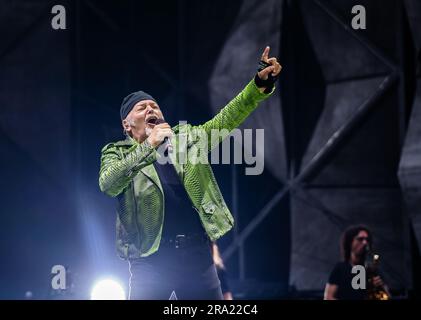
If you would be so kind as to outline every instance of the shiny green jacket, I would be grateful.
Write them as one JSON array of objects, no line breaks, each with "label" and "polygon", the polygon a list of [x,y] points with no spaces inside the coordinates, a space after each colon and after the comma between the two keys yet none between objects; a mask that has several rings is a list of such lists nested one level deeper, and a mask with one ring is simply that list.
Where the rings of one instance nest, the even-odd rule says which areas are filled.
[{"label": "shiny green jacket", "polygon": [[[144,257],[152,254],[158,250],[160,243],[165,213],[163,190],[157,173],[152,163],[160,158],[160,153],[147,143],[139,143],[128,137],[126,140],[108,144],[101,150],[101,163],[99,177],[99,184],[101,191],[112,197],[117,197],[116,243],[119,256],[125,259]],[[193,126],[189,124],[181,124],[173,128],[174,135],[171,141],[174,151],[170,155],[170,160],[173,164],[184,186],[206,232],[211,240],[217,240],[233,227],[234,220],[224,200],[216,181],[210,165],[207,163],[207,153],[226,137],[232,130],[240,125],[258,105],[263,100],[272,94],[260,93],[253,80],[211,120],[199,126]],[[215,130],[222,130],[219,135],[210,133]]]}]

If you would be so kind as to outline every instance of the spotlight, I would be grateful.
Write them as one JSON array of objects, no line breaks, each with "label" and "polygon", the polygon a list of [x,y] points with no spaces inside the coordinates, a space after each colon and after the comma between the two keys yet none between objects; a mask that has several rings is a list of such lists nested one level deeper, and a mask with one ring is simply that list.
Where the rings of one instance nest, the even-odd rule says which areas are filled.
[{"label": "spotlight", "polygon": [[94,286],[91,292],[91,300],[125,300],[126,298],[125,292],[123,288],[117,281],[110,279],[105,279],[97,282]]}]

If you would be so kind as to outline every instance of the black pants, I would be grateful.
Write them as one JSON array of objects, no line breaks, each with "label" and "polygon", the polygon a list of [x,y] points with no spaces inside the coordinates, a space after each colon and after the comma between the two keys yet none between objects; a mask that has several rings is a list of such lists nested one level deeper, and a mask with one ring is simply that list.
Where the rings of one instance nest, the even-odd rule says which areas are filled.
[{"label": "black pants", "polygon": [[130,275],[130,285],[129,300],[168,300],[173,292],[178,300],[223,300],[220,283],[212,257],[209,243],[203,242],[176,249],[174,246],[161,246],[158,251],[150,256],[129,261]]}]

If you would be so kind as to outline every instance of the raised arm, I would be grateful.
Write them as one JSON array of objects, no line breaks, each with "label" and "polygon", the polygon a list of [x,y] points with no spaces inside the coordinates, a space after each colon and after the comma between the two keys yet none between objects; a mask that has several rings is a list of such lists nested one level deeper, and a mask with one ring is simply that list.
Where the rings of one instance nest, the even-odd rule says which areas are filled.
[{"label": "raised arm", "polygon": [[[282,68],[275,58],[268,58],[270,48],[266,47],[262,55],[261,60],[264,64],[253,80],[251,80],[243,90],[233,99],[215,116],[212,119],[201,125],[193,127],[195,134],[207,135],[208,139],[208,144],[209,150],[213,149],[220,142],[234,129],[240,126],[244,121],[257,107],[259,103],[269,97],[274,92],[274,83]],[[212,130],[218,130],[220,133],[212,135]],[[271,91],[268,91],[268,86]]]}]

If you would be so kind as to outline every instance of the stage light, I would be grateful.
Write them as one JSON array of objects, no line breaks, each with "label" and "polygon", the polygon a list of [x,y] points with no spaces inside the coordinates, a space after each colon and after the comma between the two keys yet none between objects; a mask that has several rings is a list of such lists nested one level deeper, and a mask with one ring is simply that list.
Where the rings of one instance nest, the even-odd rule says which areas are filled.
[{"label": "stage light", "polygon": [[91,292],[91,300],[125,300],[126,298],[125,292],[123,288],[117,281],[110,279],[105,279],[97,282],[94,286]]}]

